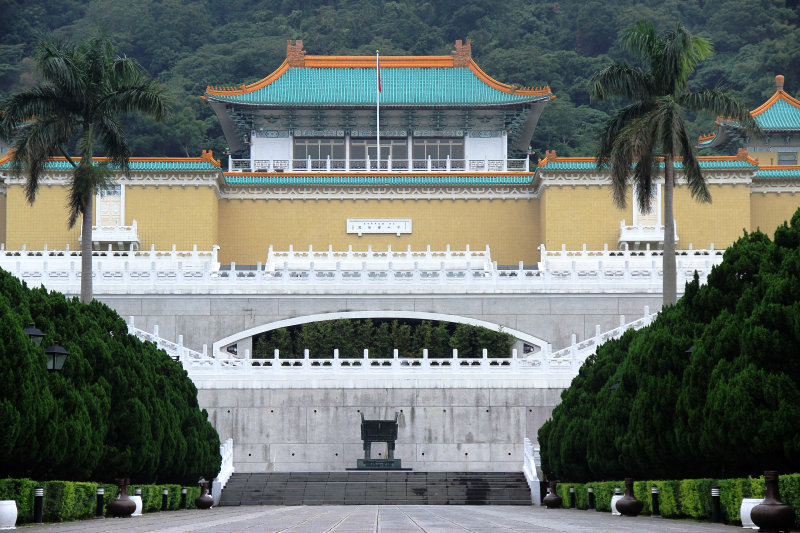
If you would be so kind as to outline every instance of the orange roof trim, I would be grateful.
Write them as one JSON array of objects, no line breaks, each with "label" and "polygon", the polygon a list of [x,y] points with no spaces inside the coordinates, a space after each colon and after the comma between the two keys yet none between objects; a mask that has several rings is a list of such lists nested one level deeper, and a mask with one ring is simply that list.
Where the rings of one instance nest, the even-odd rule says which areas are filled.
[{"label": "orange roof trim", "polygon": [[[538,165],[540,167],[556,161],[564,163],[591,163],[596,162],[596,158],[592,157],[558,157],[555,150],[548,150],[544,159],[538,159]],[[740,148],[735,156],[698,156],[696,160],[709,162],[716,161],[746,161],[751,164],[757,166],[759,165],[758,161],[751,157],[748,153],[746,149]],[[674,161],[682,161],[684,158],[675,158]],[[656,159],[663,161],[663,156]],[[778,167],[782,169],[788,168],[787,166]],[[762,169],[767,167],[761,167]]]},{"label": "orange roof trim", "polygon": [[774,103],[781,99],[785,100],[789,104],[799,109],[800,109],[800,100],[793,97],[781,89],[777,91],[763,104],[750,112],[753,117],[757,116],[769,109]]}]

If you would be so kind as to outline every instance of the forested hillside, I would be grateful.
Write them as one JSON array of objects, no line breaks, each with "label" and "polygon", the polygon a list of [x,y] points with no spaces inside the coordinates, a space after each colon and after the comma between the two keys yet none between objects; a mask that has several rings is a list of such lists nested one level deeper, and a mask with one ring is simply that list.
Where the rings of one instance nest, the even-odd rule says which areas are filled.
[{"label": "forested hillside", "polygon": [[[219,155],[226,145],[216,119],[200,96],[207,84],[231,85],[252,82],[272,72],[285,58],[286,39],[303,39],[309,54],[372,54],[377,48],[385,55],[448,54],[455,39],[473,39],[473,57],[488,74],[506,83],[526,85],[549,84],[558,96],[543,113],[534,141],[534,150],[555,149],[562,155],[592,155],[596,133],[615,104],[590,102],[586,85],[592,73],[614,59],[629,60],[620,44],[620,33],[638,20],[649,19],[661,31],[679,19],[694,32],[713,40],[717,54],[701,66],[691,83],[701,86],[719,86],[743,97],[751,108],[761,104],[774,90],[773,75],[785,74],[787,91],[800,95],[800,0],[646,1],[550,0],[546,1],[486,0],[387,1],[383,0],[139,0],[0,0],[0,97],[30,85],[35,81],[31,54],[37,38],[47,36],[77,41],[102,30],[110,35],[121,52],[138,59],[147,70],[170,88],[173,115],[161,125],[146,119],[133,119],[129,131],[135,155],[197,155],[202,148],[211,148]],[[693,124],[696,133],[714,130],[712,117],[697,117]]]}]

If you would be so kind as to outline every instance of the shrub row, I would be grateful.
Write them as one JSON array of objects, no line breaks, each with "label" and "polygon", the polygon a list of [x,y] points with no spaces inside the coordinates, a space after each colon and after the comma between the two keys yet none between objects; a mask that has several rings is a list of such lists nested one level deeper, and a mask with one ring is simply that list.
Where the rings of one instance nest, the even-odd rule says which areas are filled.
[{"label": "shrub row", "polygon": [[427,348],[430,358],[448,358],[452,356],[452,349],[457,349],[460,358],[477,358],[482,356],[482,349],[487,349],[488,357],[509,357],[516,338],[505,332],[496,332],[480,326],[423,320],[355,319],[340,319],[330,321],[314,322],[265,332],[254,337],[253,358],[272,358],[275,350],[279,350],[281,358],[302,358],[305,349],[309,349],[311,358],[333,358],[333,349],[338,349],[340,358],[362,358],[364,349],[369,349],[370,358],[391,358],[395,348],[400,356],[409,358],[422,357],[422,350]]},{"label": "shrub row", "polygon": [[[39,482],[28,479],[0,478],[0,500],[16,500],[18,513],[18,524],[32,522],[34,507],[34,489],[40,486],[44,488],[44,497],[43,518],[45,522],[56,522],[91,518],[95,516],[97,487],[102,485],[105,489],[104,500],[106,507],[117,495],[118,487],[114,485],[89,482],[54,481]],[[166,484],[164,485],[134,485],[128,488],[131,496],[135,487],[141,487],[142,495],[143,512],[161,511],[163,489],[168,489],[168,510],[176,510],[180,507],[181,485]],[[195,508],[194,500],[200,495],[200,487],[187,487],[187,508]]]},{"label": "shrub row", "polygon": [[[666,518],[690,518],[698,520],[708,520],[711,514],[711,497],[710,490],[712,486],[720,486],[720,501],[723,520],[728,523],[740,522],[740,504],[743,498],[764,498],[764,478],[755,478],[666,480],[634,482],[634,496],[644,503],[642,514],[650,514],[652,510],[652,500],[651,487],[655,485],[659,493],[659,514]],[[570,504],[569,495],[570,486],[575,489],[577,509],[589,509],[589,504],[587,487],[593,487],[596,510],[610,512],[610,503],[615,489],[618,485],[624,493],[624,481],[605,481],[586,483],[558,483],[556,493],[563,499],[563,507],[568,508]],[[796,525],[800,527],[800,474],[779,476],[779,488],[782,501],[792,506],[798,515],[798,521]]]}]

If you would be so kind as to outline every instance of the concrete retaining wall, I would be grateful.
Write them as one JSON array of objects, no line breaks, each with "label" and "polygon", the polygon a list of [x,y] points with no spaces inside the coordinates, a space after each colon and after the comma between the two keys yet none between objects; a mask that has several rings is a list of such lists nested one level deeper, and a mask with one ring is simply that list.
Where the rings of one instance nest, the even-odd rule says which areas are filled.
[{"label": "concrete retaining wall", "polygon": [[557,350],[570,344],[570,336],[574,333],[579,341],[594,336],[596,324],[605,332],[619,325],[619,316],[624,314],[629,321],[641,317],[646,305],[652,313],[661,308],[660,295],[626,294],[571,295],[567,294],[544,294],[400,296],[375,294],[362,296],[290,296],[286,295],[239,297],[215,296],[100,296],[96,297],[116,310],[124,317],[133,316],[137,327],[150,331],[158,324],[160,336],[173,340],[182,334],[186,346],[199,351],[204,343],[210,348],[215,341],[254,327],[282,320],[314,314],[359,311],[410,311],[454,315],[481,320],[518,330],[548,342]]},{"label": "concrete retaining wall", "polygon": [[[521,469],[524,437],[537,441],[536,433],[560,400],[561,389],[525,388],[419,388],[229,389],[199,390],[200,405],[207,410],[222,440],[232,437],[234,442],[234,463],[237,472],[294,471],[340,471],[356,465],[356,459],[364,456],[360,436],[360,418],[362,411],[367,419],[393,419],[395,411],[399,413],[399,429],[395,456],[402,459],[403,466],[424,471],[516,471]],[[373,445],[372,457],[386,457],[386,445]]]}]

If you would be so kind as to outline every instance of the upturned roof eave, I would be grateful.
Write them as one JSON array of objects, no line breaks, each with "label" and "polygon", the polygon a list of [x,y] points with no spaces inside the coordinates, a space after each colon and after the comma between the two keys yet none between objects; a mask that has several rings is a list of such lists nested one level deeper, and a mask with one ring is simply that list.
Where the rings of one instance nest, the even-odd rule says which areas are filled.
[{"label": "upturned roof eave", "polygon": [[[402,109],[407,108],[452,108],[456,109],[465,107],[476,108],[496,108],[503,107],[512,108],[551,100],[553,95],[549,94],[529,99],[507,102],[486,103],[488,102],[428,103],[411,102],[407,103],[380,103],[381,108],[389,109],[394,108]],[[339,108],[374,109],[376,104],[358,103],[306,103],[284,102],[244,102],[215,97],[211,95],[206,95],[207,100],[227,105],[238,106],[250,108]]]}]

